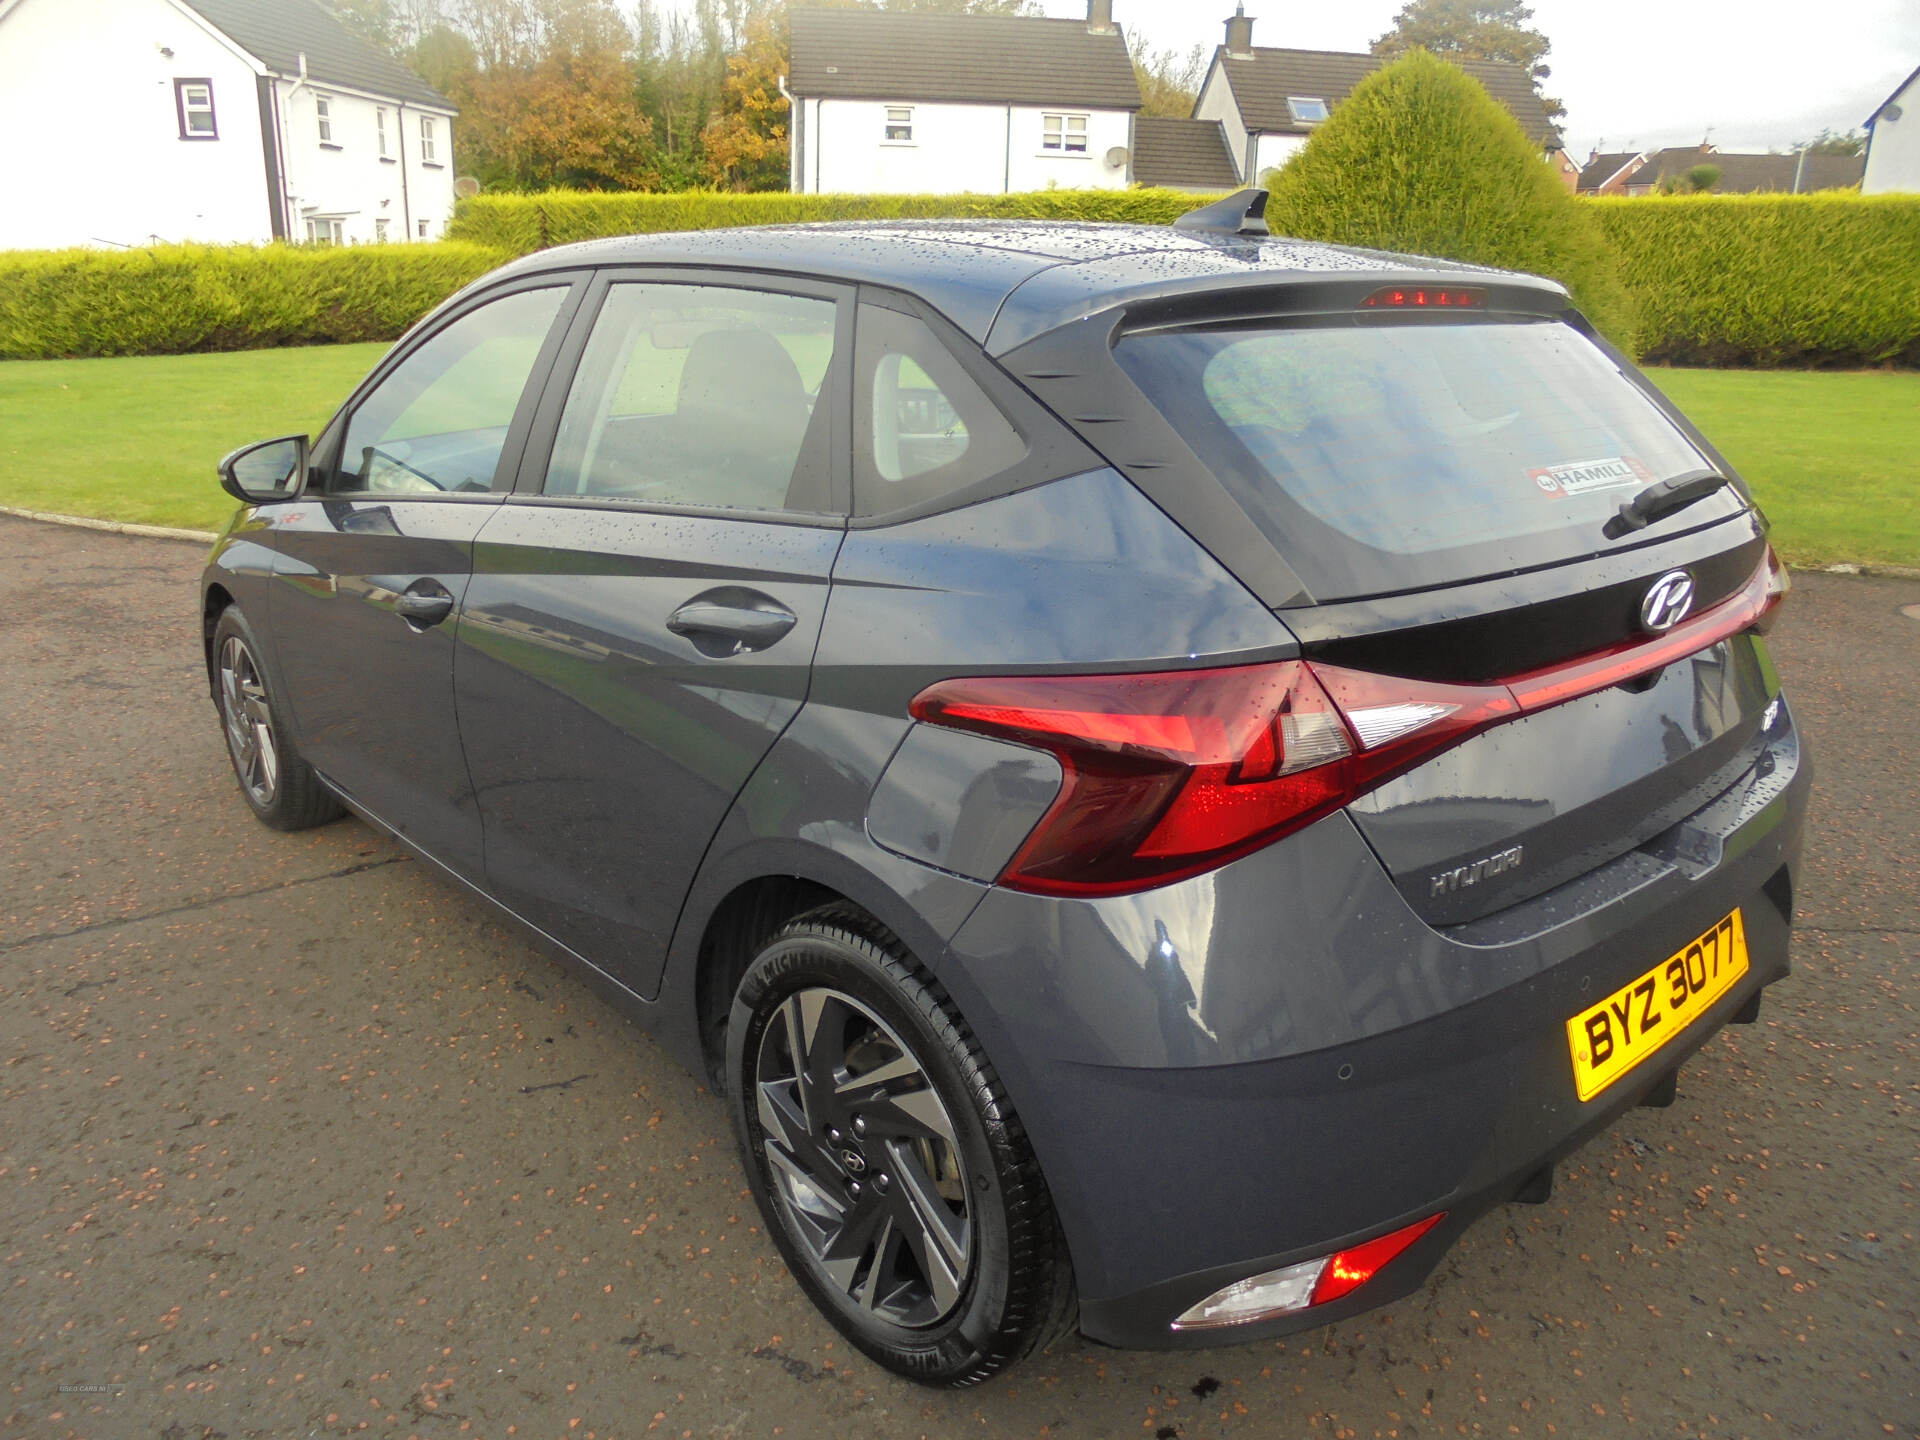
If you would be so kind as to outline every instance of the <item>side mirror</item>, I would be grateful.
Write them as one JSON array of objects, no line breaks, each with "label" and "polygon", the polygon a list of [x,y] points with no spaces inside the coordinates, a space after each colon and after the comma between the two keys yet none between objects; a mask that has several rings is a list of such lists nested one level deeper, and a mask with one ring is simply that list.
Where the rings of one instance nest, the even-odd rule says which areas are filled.
[{"label": "side mirror", "polygon": [[307,476],[309,439],[305,434],[261,442],[235,450],[220,461],[217,468],[222,488],[235,498],[245,503],[260,503],[295,498],[303,491]]}]

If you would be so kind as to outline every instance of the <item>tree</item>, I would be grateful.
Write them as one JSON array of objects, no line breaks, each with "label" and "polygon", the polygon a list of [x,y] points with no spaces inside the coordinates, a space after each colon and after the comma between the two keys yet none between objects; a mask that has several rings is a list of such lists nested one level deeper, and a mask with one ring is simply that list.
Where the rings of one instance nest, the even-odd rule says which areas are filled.
[{"label": "tree", "polygon": [[1267,216],[1276,232],[1351,245],[1418,253],[1546,274],[1568,285],[1582,309],[1606,333],[1623,345],[1632,342],[1632,305],[1591,207],[1567,192],[1513,116],[1464,71],[1422,50],[1413,50],[1364,79],[1274,180]]},{"label": "tree", "polygon": [[778,84],[786,71],[789,46],[785,16],[760,15],[749,22],[741,51],[728,57],[720,111],[704,130],[702,168],[707,180],[716,186],[738,190],[785,189],[789,180],[789,105]]},{"label": "tree", "polygon": [[659,180],[650,119],[635,102],[630,69],[617,57],[603,50],[573,56],[555,53],[529,69],[503,65],[466,76],[452,97],[460,104],[463,166],[493,189],[535,190],[559,187],[598,190],[654,189]]},{"label": "tree", "polygon": [[1829,128],[1821,130],[1816,136],[1792,146],[1791,151],[1817,155],[1854,156],[1862,154],[1867,146],[1865,133],[1855,130],[1837,132]]},{"label": "tree", "polygon": [[1128,31],[1127,43],[1143,99],[1140,115],[1150,117],[1189,118],[1192,114],[1207,67],[1207,51],[1199,45],[1184,53],[1170,47],[1153,51],[1139,30]]},{"label": "tree", "polygon": [[1393,28],[1373,41],[1371,49],[1376,56],[1395,57],[1415,47],[1446,57],[1498,61],[1519,66],[1528,73],[1550,120],[1557,120],[1567,113],[1560,101],[1544,96],[1542,85],[1552,72],[1544,62],[1551,45],[1544,34],[1528,25],[1534,11],[1521,0],[1408,0],[1396,17]]}]

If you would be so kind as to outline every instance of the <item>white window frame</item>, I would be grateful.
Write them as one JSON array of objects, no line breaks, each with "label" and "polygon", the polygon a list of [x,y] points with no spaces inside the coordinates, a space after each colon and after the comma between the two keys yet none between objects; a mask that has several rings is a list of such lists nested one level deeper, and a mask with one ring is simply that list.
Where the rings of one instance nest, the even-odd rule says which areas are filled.
[{"label": "white window frame", "polygon": [[419,239],[428,239],[429,223],[428,219],[423,218],[417,221],[417,235]]},{"label": "white window frame", "polygon": [[1084,155],[1088,154],[1090,116],[1085,113],[1061,112],[1044,112],[1042,118],[1042,151],[1068,155]]},{"label": "white window frame", "polygon": [[[181,138],[185,140],[218,140],[217,116],[213,98],[212,82],[209,78],[177,79],[176,86]],[[205,116],[205,129],[195,128],[194,121],[196,116]],[[203,95],[203,103],[195,104],[190,97],[197,91]]]},{"label": "white window frame", "polygon": [[376,120],[377,154],[382,159],[391,159],[388,125],[388,107],[378,106],[375,115]]},{"label": "white window frame", "polygon": [[883,120],[883,144],[910,145],[914,143],[914,107],[910,105],[900,106],[889,105],[884,107]]},{"label": "white window frame", "polygon": [[387,217],[376,217],[374,221],[375,243],[387,243],[389,239],[389,221]]},{"label": "white window frame", "polygon": [[[1316,125],[1325,121],[1330,113],[1330,105],[1324,97],[1310,96],[1296,96],[1288,95],[1287,102],[1290,115],[1295,124]],[[1300,109],[1304,106],[1318,106],[1321,113],[1316,116],[1303,115]]]},{"label": "white window frame", "polygon": [[420,144],[421,164],[426,165],[438,165],[437,154],[437,143],[435,129],[436,121],[435,117],[422,115],[420,119]]},{"label": "white window frame", "polygon": [[316,92],[314,96],[318,140],[321,145],[338,147],[333,137],[333,131],[331,105],[333,97]]},{"label": "white window frame", "polygon": [[344,220],[338,217],[327,217],[314,216],[305,218],[306,243],[321,245],[340,246],[346,243],[344,235]]}]

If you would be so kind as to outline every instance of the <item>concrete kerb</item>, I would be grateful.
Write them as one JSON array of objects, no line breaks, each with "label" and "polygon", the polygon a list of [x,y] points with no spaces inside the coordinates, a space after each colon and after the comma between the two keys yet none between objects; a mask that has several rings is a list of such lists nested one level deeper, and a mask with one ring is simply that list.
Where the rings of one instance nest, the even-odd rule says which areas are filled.
[{"label": "concrete kerb", "polygon": [[38,511],[16,507],[0,505],[0,515],[41,522],[143,537],[211,544],[217,537],[215,532],[192,529],[124,522]]}]

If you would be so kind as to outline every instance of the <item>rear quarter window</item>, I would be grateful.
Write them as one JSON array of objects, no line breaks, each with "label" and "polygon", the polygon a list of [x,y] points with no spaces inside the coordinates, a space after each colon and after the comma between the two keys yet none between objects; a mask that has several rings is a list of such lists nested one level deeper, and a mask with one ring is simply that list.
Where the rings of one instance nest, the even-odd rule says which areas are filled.
[{"label": "rear quarter window", "polygon": [[[1249,512],[1319,600],[1333,600],[1455,582],[1587,556],[1613,547],[1601,529],[1622,503],[1650,483],[1708,467],[1709,461],[1605,353],[1572,327],[1549,319],[1412,322],[1340,317],[1328,320],[1245,324],[1124,336],[1116,351],[1120,364]],[[1670,533],[1739,511],[1742,501],[1730,491],[1642,531],[1636,540]]]}]

